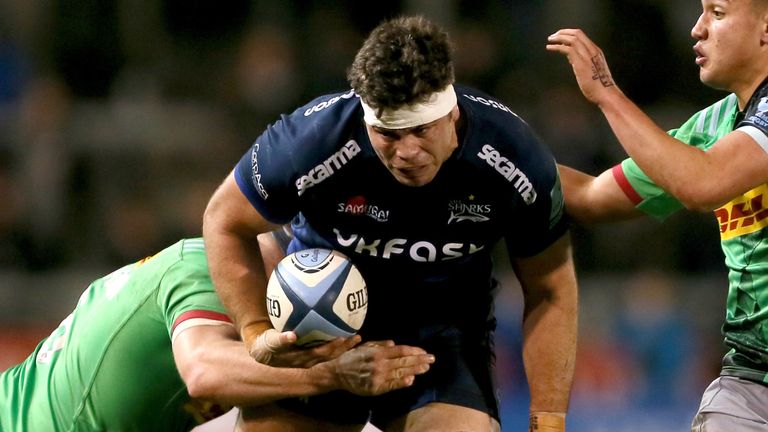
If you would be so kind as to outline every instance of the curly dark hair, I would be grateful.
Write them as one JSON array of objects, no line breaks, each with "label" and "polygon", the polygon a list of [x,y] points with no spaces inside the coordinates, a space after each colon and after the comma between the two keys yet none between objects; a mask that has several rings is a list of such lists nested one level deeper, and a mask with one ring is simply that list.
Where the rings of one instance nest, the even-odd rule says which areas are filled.
[{"label": "curly dark hair", "polygon": [[447,33],[424,17],[418,16],[402,16],[383,22],[372,31],[361,47],[347,73],[347,78],[354,91],[369,105],[380,113],[385,109],[394,109],[424,100],[434,93],[443,89],[454,82],[454,69],[451,55],[452,47]]}]

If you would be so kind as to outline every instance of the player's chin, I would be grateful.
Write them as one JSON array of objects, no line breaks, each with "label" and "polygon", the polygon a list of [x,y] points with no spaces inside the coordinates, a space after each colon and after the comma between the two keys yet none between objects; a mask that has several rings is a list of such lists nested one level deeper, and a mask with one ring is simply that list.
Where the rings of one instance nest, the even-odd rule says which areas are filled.
[{"label": "player's chin", "polygon": [[427,170],[421,170],[417,172],[410,172],[412,171],[405,172],[398,170],[394,170],[393,174],[398,181],[402,184],[413,187],[418,187],[423,186],[429,183],[434,179],[436,172],[427,172]]},{"label": "player's chin", "polygon": [[701,66],[699,72],[699,77],[701,82],[709,87],[716,89],[721,90],[731,91],[728,84],[728,80],[723,77],[715,71],[704,66]]}]

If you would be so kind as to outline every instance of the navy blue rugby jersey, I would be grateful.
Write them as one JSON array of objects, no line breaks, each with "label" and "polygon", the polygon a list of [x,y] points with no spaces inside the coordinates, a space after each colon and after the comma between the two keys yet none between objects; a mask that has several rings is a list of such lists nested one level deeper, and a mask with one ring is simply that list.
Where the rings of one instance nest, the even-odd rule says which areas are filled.
[{"label": "navy blue rugby jersey", "polygon": [[378,158],[367,135],[360,101],[353,91],[322,96],[270,125],[235,167],[235,178],[244,195],[265,218],[278,224],[291,221],[294,235],[289,252],[315,246],[336,249],[349,256],[360,269],[368,285],[369,305],[365,326],[379,319],[392,321],[393,310],[398,321],[404,317],[433,322],[477,321],[479,315],[490,316],[493,292],[491,249],[503,236],[511,256],[530,257],[546,248],[563,235],[567,228],[562,216],[563,202],[555,160],[526,123],[504,105],[473,89],[456,86],[458,103],[467,125],[458,147],[431,183],[417,188],[399,183]]},{"label": "navy blue rugby jersey", "polygon": [[768,151],[768,78],[761,83],[761,84],[749,100],[743,113],[741,112],[737,114],[736,129],[737,129],[751,136],[764,150]]}]

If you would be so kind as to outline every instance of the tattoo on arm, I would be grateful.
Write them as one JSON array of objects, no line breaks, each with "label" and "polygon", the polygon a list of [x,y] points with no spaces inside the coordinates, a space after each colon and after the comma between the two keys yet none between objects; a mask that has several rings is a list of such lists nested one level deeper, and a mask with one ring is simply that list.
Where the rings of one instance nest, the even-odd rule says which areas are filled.
[{"label": "tattoo on arm", "polygon": [[612,78],[603,58],[602,54],[597,54],[591,58],[593,75],[592,78],[594,80],[600,80],[600,81],[604,87],[609,87],[614,85]]}]

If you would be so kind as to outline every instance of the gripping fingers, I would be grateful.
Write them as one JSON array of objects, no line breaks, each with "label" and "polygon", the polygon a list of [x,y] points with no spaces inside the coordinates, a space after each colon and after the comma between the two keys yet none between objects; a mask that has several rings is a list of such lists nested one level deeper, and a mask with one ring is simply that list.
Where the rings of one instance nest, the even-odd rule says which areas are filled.
[{"label": "gripping fingers", "polygon": [[392,390],[407,387],[413,384],[416,376],[426,373],[430,369],[430,365],[435,361],[434,356],[430,354],[422,354],[398,358],[394,361],[395,367],[389,372],[385,386],[388,390]]},{"label": "gripping fingers", "polygon": [[435,360],[434,356],[430,354],[421,354],[419,355],[404,357],[397,360],[398,367],[396,369],[399,373],[398,378],[410,375],[419,375],[425,373],[429,370],[430,366]]},{"label": "gripping fingers", "polygon": [[348,338],[338,338],[312,348],[311,349],[314,356],[316,356],[318,361],[323,361],[333,359],[338,357],[356,346],[360,344],[361,338],[359,335],[354,335]]},{"label": "gripping fingers", "polygon": [[414,382],[417,375],[425,373],[429,369],[429,365],[422,364],[416,366],[394,369],[390,372],[389,377],[383,386],[386,392],[411,386]]},{"label": "gripping fingers", "polygon": [[411,386],[415,380],[415,375],[411,374],[408,374],[401,369],[396,369],[391,371],[389,379],[387,379],[379,385],[374,387],[378,389],[374,391],[373,394],[380,394],[399,389]]},{"label": "gripping fingers", "polygon": [[412,378],[418,375],[425,373],[429,370],[429,364],[419,364],[417,365],[393,369],[390,373],[390,380],[400,380],[406,378]]}]

